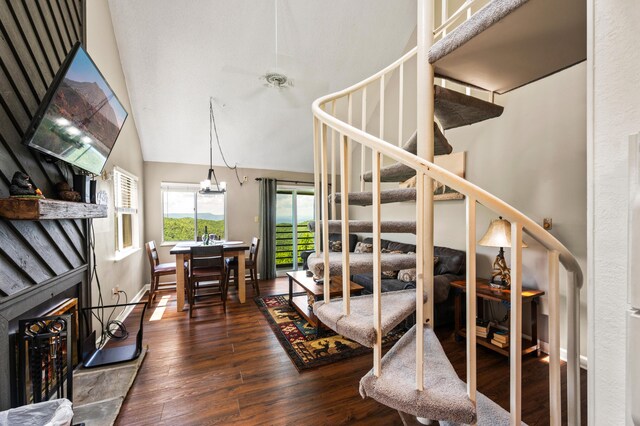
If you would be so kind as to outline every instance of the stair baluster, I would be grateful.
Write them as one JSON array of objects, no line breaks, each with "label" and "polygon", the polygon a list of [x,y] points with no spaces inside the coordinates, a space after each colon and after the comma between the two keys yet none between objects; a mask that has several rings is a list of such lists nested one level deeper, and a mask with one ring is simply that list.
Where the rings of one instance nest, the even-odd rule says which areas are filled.
[{"label": "stair baluster", "polygon": [[561,381],[560,358],[560,306],[559,283],[559,253],[555,250],[548,250],[548,271],[549,293],[548,297],[549,305],[549,363],[550,413],[550,426],[560,426],[561,422]]},{"label": "stair baluster", "polygon": [[[336,167],[337,164],[336,159],[336,131],[333,127],[331,130],[331,196],[331,200],[335,200],[335,195],[337,191],[336,186]],[[336,204],[334,201],[331,204],[331,219],[335,220],[337,219]],[[331,110],[333,115],[335,116],[336,108],[336,99],[331,104]]]},{"label": "stair baluster", "polygon": [[[350,266],[349,259],[350,255],[349,250],[349,204],[347,199],[341,205],[342,235],[342,278],[343,292],[342,296],[343,304],[343,311],[345,315],[350,315]],[[341,133],[340,135],[341,149],[340,153],[341,177],[341,189],[350,187],[349,183],[350,145],[348,137]],[[328,276],[327,270],[330,268],[325,267],[325,276]],[[325,280],[325,286],[328,286],[328,280]],[[328,253],[328,248],[324,250]],[[325,265],[329,265],[328,260]]]},{"label": "stair baluster", "polygon": [[[361,103],[362,101],[361,110],[361,130],[366,133],[367,111],[367,86],[364,86],[362,90],[362,96]],[[365,162],[365,154],[366,156],[365,146],[361,144],[361,156],[360,165],[361,169],[360,173],[360,192],[364,192],[365,190],[364,170],[361,170],[364,166]]]},{"label": "stair baluster", "polygon": [[476,393],[477,381],[476,332],[475,334],[476,327],[477,307],[476,302],[476,229],[476,202],[475,198],[468,196],[465,201],[466,209],[466,286],[466,307],[467,311],[466,323],[467,337],[466,341],[467,361],[467,393],[471,401],[476,404],[477,398]]},{"label": "stair baluster", "polygon": [[[329,243],[329,221],[328,217],[329,213],[328,202],[329,204],[328,191],[328,184],[327,143],[327,126],[323,123],[321,127],[320,139],[321,153],[322,181],[322,190],[321,194],[322,204],[322,244],[324,261],[325,265],[329,265],[329,254],[330,250]],[[328,267],[324,269],[324,282],[323,286],[324,294],[324,300],[329,301],[330,299],[330,282],[329,277],[330,272]]]},{"label": "stair baluster", "polygon": [[372,158],[373,186],[372,190],[373,198],[372,211],[373,233],[373,315],[374,325],[376,332],[376,340],[373,348],[374,362],[374,376],[379,377],[381,373],[382,339],[381,306],[381,276],[382,272],[381,263],[381,210],[379,201],[380,197],[380,177],[381,155],[377,150],[372,150]]},{"label": "stair baluster", "polygon": [[510,403],[511,425],[521,425],[521,414],[522,350],[522,229],[522,225],[514,219],[511,223],[511,287],[510,285],[511,296],[510,305],[511,303],[510,342]]}]

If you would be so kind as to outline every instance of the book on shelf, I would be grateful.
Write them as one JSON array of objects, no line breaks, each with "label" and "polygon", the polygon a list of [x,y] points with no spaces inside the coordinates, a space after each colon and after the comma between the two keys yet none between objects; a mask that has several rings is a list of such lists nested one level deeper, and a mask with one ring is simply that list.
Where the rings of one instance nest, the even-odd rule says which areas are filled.
[{"label": "book on shelf", "polygon": [[476,331],[476,336],[484,338],[487,338],[489,333],[487,332]]},{"label": "book on shelf", "polygon": [[477,319],[476,322],[476,332],[479,332],[488,333],[491,323],[487,320]]},{"label": "book on shelf", "polygon": [[507,342],[501,342],[494,339],[492,339],[491,342],[492,344],[501,348],[505,348],[509,346],[509,343]]},{"label": "book on shelf", "polygon": [[496,335],[494,334],[492,338],[497,341],[508,344],[510,339],[509,338],[508,336],[504,337],[506,336]]}]

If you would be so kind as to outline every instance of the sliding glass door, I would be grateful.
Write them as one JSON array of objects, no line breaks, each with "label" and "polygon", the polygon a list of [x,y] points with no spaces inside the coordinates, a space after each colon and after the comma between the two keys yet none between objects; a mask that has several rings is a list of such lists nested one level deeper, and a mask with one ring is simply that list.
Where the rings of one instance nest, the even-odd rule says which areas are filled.
[{"label": "sliding glass door", "polygon": [[277,193],[276,236],[276,266],[278,271],[288,271],[301,269],[303,262],[300,254],[303,250],[314,250],[313,232],[309,231],[308,226],[309,221],[314,220],[314,197],[313,190],[307,187],[279,186]]}]

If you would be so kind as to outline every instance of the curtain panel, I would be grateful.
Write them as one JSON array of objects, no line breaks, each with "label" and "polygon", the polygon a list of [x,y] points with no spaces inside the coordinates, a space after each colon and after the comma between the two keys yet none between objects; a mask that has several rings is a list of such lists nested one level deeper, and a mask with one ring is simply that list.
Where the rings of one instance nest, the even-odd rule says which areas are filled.
[{"label": "curtain panel", "polygon": [[276,277],[276,266],[275,262],[276,242],[276,205],[277,183],[276,179],[262,178],[260,182],[259,203],[259,225],[262,250],[260,250],[259,269],[260,279],[272,279]]}]

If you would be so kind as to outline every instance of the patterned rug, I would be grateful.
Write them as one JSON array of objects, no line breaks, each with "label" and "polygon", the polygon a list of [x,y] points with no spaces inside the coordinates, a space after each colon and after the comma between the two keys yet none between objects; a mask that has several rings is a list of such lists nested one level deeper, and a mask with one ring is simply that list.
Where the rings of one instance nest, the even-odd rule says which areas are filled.
[{"label": "patterned rug", "polygon": [[[254,300],[263,314],[264,314],[277,338],[297,369],[300,371],[325,365],[356,356],[371,353],[372,350],[338,334],[323,326],[319,339],[316,335],[316,329],[310,324],[292,307],[288,303],[288,295],[275,295],[271,296],[257,297]],[[389,347],[399,339],[404,334],[404,330],[394,330],[383,338],[383,347]]]}]

